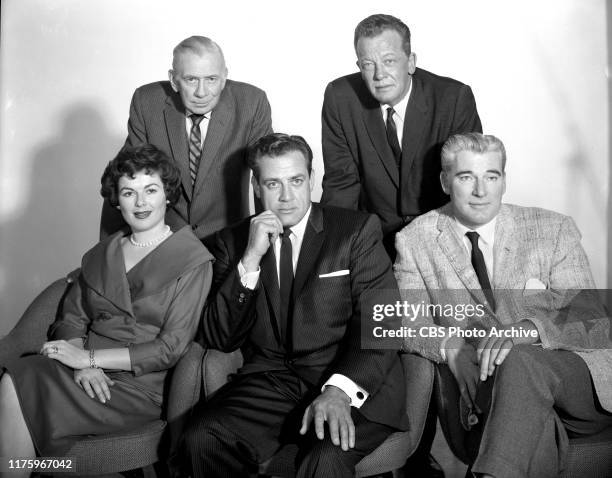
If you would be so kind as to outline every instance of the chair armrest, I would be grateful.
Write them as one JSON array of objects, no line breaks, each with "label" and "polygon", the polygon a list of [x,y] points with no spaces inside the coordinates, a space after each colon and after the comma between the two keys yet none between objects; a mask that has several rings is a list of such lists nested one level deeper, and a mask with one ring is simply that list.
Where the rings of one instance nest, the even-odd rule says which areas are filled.
[{"label": "chair armrest", "polygon": [[29,306],[9,334],[0,340],[0,368],[8,362],[26,354],[37,353],[47,338],[47,330],[57,317],[62,302],[73,280],[63,278],[55,281],[39,294]]},{"label": "chair armrest", "polygon": [[413,447],[409,452],[408,457],[415,451],[421,439],[424,429],[427,417],[433,390],[434,380],[434,370],[433,363],[429,360],[415,354],[409,353],[402,353],[400,356],[404,370],[406,382],[406,412],[410,426],[409,433],[411,437],[410,441]]},{"label": "chair armrest", "polygon": [[207,350],[203,365],[203,374],[202,381],[204,396],[208,398],[226,383],[229,375],[234,373],[242,366],[243,358],[240,349],[230,353],[212,350]]}]

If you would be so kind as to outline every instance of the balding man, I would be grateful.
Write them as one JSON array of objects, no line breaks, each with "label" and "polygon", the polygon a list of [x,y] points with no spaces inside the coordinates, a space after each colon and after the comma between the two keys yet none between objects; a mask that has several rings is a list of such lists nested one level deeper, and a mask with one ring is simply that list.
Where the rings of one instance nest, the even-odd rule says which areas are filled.
[{"label": "balding man", "polygon": [[[204,239],[216,231],[249,215],[249,202],[248,191],[249,173],[245,159],[246,147],[262,136],[272,132],[270,105],[264,92],[251,85],[227,79],[228,72],[222,50],[213,40],[201,36],[192,36],[182,41],[174,48],[172,67],[168,72],[169,80],[151,83],[138,88],[133,95],[130,109],[126,147],[151,142],[175,160],[181,171],[182,193],[177,203],[166,211],[166,222],[174,229],[189,223],[198,237]],[[109,235],[125,225],[120,214],[105,202],[101,222],[101,237]]]}]

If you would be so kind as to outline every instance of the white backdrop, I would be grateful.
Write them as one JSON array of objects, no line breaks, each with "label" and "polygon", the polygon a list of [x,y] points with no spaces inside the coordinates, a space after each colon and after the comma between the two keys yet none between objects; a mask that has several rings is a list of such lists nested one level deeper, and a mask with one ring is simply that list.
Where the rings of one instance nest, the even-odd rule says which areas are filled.
[{"label": "white backdrop", "polygon": [[609,225],[609,105],[605,0],[495,1],[480,0],[380,1],[347,1],[309,2],[236,0],[223,2],[188,0],[3,0],[1,10],[0,209],[0,336],[8,332],[28,303],[47,283],[78,266],[82,253],[96,242],[101,201],[98,193],[100,172],[124,142],[129,102],[134,89],[141,84],[166,78],[173,46],[191,34],[208,35],[223,47],[231,78],[253,83],[267,91],[271,103],[275,130],[303,135],[314,147],[317,182],[314,197],[318,200],[323,170],[320,149],[320,111],[325,84],[333,78],[356,71],[352,39],[355,23],[371,13],[386,12],[402,18],[411,28],[418,66],[472,85],[485,132],[497,135],[505,142],[509,154],[507,202],[550,208],[573,216],[580,227],[598,286],[605,287],[608,273],[607,245]]}]

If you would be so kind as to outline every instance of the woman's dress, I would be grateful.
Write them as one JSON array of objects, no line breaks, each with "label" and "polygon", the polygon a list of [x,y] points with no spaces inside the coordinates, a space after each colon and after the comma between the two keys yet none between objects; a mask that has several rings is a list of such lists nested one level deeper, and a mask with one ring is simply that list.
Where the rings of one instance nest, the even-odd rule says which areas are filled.
[{"label": "woman's dress", "polygon": [[121,432],[160,418],[164,383],[167,372],[179,359],[195,336],[203,305],[209,290],[212,273],[212,257],[187,225],[169,237],[126,273],[120,241],[124,234],[120,232],[99,243],[84,255],[79,278],[66,295],[60,319],[51,326],[48,337],[52,340],[67,340],[84,337],[86,349],[129,348],[132,371],[103,370],[115,382],[110,388],[111,398],[104,403],[89,397],[81,387],[74,382],[74,369],[41,355],[28,356],[9,363],[6,367],[14,382],[25,420],[37,451],[42,456],[61,456],[79,437]]}]

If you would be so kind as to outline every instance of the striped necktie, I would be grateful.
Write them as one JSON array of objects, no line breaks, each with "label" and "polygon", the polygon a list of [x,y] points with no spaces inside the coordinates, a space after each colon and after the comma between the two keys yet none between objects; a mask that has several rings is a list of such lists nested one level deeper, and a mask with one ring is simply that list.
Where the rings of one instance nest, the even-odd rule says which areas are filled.
[{"label": "striped necktie", "polygon": [[193,114],[190,117],[192,124],[189,141],[189,167],[192,186],[194,186],[200,161],[202,149],[201,141],[200,122],[207,116],[203,115]]}]

